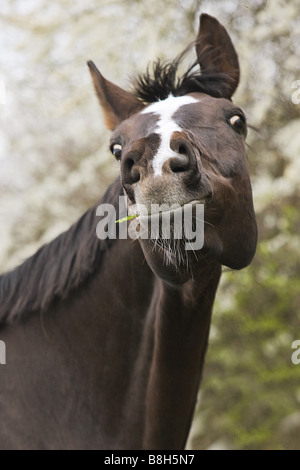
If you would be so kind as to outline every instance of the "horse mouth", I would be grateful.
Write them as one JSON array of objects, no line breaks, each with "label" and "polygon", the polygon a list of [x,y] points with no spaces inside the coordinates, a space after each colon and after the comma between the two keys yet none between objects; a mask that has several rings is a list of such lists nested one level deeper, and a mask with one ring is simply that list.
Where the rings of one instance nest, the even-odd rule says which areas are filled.
[{"label": "horse mouth", "polygon": [[138,203],[134,207],[129,207],[128,212],[129,216],[135,216],[138,220],[142,221],[154,217],[162,217],[171,215],[180,212],[184,212],[190,208],[192,209],[198,205],[205,205],[211,200],[211,195],[207,195],[209,196],[199,199],[195,199],[185,202],[181,204],[177,203],[171,205],[167,204],[156,204],[146,205]]},{"label": "horse mouth", "polygon": [[182,264],[189,265],[189,251],[195,252],[201,250],[204,244],[204,224],[205,226],[204,213],[205,205],[207,201],[205,197],[200,199],[194,199],[181,205],[179,204],[170,207],[166,205],[154,206],[151,212],[141,213],[134,217],[136,221],[131,228],[135,230],[141,240],[148,240],[152,251],[160,251],[163,255],[164,264],[176,266],[177,267]]}]

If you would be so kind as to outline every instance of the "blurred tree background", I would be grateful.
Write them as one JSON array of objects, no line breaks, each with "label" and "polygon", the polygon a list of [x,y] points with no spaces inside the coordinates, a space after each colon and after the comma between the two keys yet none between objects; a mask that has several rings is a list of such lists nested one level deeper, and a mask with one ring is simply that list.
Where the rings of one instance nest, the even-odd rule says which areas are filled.
[{"label": "blurred tree background", "polygon": [[88,59],[94,60],[105,77],[128,89],[130,76],[145,69],[148,63],[159,56],[165,59],[172,58],[194,39],[200,12],[206,12],[217,17],[228,29],[239,54],[242,73],[241,84],[233,100],[245,110],[249,123],[258,130],[248,129],[248,155],[259,227],[259,246],[252,266],[240,272],[224,272],[216,301],[205,371],[188,447],[194,449],[300,449],[300,366],[292,363],[292,342],[300,337],[300,214],[300,105],[292,97],[296,80],[300,80],[300,16],[298,0],[246,0],[168,0],[162,1],[124,0],[2,0],[0,16],[0,80],[6,87],[6,103],[0,105],[0,272],[10,269],[33,253],[38,247],[69,227],[90,205],[95,203],[118,172],[118,166],[108,152],[109,133],[105,129],[86,65]]}]

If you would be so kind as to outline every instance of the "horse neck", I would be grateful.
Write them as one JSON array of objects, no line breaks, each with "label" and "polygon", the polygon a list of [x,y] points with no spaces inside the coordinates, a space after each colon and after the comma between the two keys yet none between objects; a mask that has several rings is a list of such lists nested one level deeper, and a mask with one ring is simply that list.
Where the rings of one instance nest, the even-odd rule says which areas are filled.
[{"label": "horse neck", "polygon": [[[132,375],[134,379],[130,385],[127,395],[125,419],[129,428],[138,430],[137,435],[143,436],[142,449],[173,449],[184,448],[190,426],[197,397],[207,345],[213,303],[220,276],[220,265],[209,265],[205,263],[198,271],[196,278],[178,287],[171,287],[153,275],[153,289],[150,303],[145,313],[143,331],[141,336],[140,345]],[[140,416],[145,420],[140,422]]]},{"label": "horse neck", "polygon": [[146,402],[146,423],[144,439],[144,447],[152,449],[164,442],[166,448],[184,448],[190,426],[198,392],[207,345],[211,316],[212,305],[220,274],[216,272],[204,286],[195,281],[191,281],[178,289],[170,289],[167,285],[161,286],[161,294],[156,308],[153,359],[149,379]]},{"label": "horse neck", "polygon": [[[79,358],[76,349],[69,352],[78,362],[75,380],[83,380],[79,373],[97,375],[92,382],[106,384],[95,392],[94,411],[110,430],[112,442],[120,448],[159,448],[176,449],[184,447],[194,410],[208,337],[212,306],[220,274],[219,266],[207,264],[200,266],[196,278],[178,287],[170,287],[153,274],[144,259],[143,253],[137,241],[117,240],[106,254],[97,273],[83,289],[67,299],[49,315],[45,319],[45,329],[51,341],[55,339],[52,327],[61,336],[62,349],[67,342],[69,348],[81,347],[82,353]],[[95,353],[98,349],[97,364],[95,364]],[[67,309],[68,315],[63,314]],[[101,405],[105,403],[106,409]]]}]

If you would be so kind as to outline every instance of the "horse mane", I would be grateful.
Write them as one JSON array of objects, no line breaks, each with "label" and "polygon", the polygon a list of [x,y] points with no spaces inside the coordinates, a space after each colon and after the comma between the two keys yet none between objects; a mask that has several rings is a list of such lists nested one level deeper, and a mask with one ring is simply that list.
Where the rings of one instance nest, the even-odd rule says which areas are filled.
[{"label": "horse mane", "polygon": [[204,93],[216,98],[220,98],[231,94],[229,91],[233,79],[229,74],[223,73],[210,73],[201,71],[198,60],[202,61],[207,59],[210,54],[215,62],[222,56],[222,51],[206,47],[200,50],[198,58],[188,69],[182,76],[178,76],[179,69],[185,57],[198,42],[193,42],[181,53],[173,61],[162,61],[158,59],[154,62],[149,64],[145,73],[139,74],[136,78],[132,80],[133,92],[140,100],[147,104],[166,99],[170,94],[174,96],[182,96],[189,93],[198,92]]},{"label": "horse mane", "polygon": [[[27,313],[46,309],[54,300],[66,297],[72,290],[77,288],[93,274],[100,266],[103,254],[110,247],[113,239],[100,240],[96,235],[96,226],[98,221],[96,217],[96,208],[99,203],[91,208],[75,223],[65,232],[60,235],[51,242],[41,247],[36,253],[15,269],[0,276],[0,326],[18,319]],[[118,179],[110,186],[100,202],[106,202],[118,207],[119,197],[121,193],[120,179]]]}]

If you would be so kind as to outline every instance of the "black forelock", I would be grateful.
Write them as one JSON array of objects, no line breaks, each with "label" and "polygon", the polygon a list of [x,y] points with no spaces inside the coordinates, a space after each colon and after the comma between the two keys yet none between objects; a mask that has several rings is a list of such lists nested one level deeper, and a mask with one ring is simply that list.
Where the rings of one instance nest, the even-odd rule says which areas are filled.
[{"label": "black forelock", "polygon": [[[133,93],[142,101],[146,104],[166,99],[170,94],[174,96],[182,96],[189,93],[198,92],[205,93],[213,97],[219,98],[228,96],[232,77],[225,73],[209,73],[201,70],[198,61],[195,61],[183,75],[179,76],[179,69],[183,60],[187,54],[196,43],[192,43],[178,56],[173,60],[164,62],[158,59],[147,67],[146,72],[138,75],[133,81]],[[213,59],[217,61],[216,51],[208,48],[204,48],[201,53],[203,57],[213,53]]]}]

